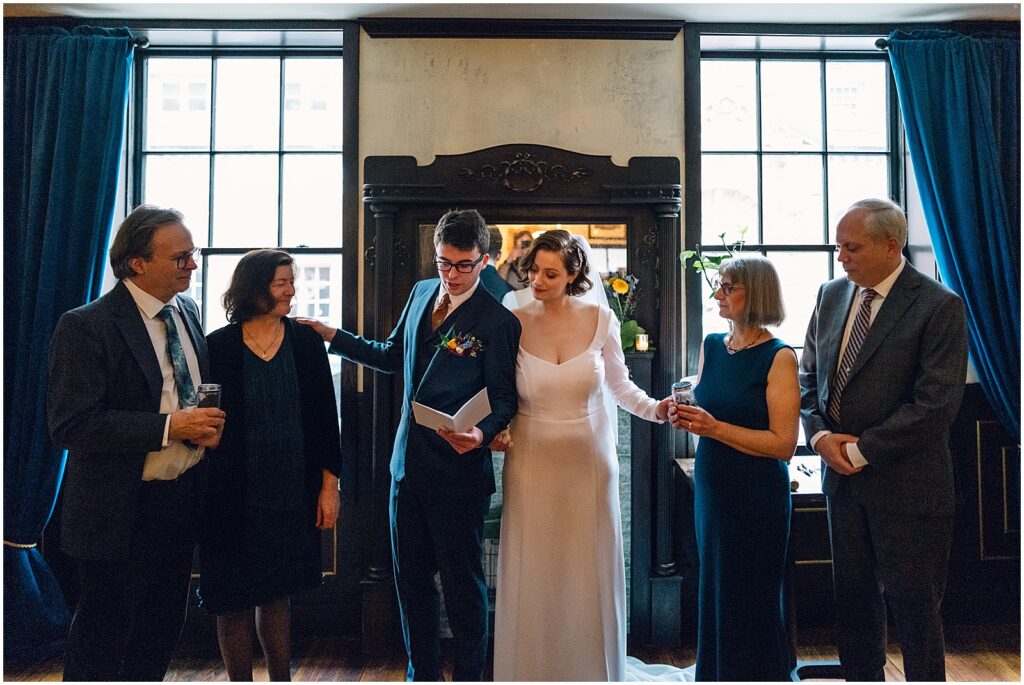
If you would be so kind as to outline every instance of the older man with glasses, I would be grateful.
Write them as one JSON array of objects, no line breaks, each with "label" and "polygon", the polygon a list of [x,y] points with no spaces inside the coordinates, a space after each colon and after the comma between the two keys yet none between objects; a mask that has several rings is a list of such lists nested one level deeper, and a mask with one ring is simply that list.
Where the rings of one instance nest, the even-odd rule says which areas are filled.
[{"label": "older man with glasses", "polygon": [[[495,487],[489,443],[516,415],[518,404],[515,383],[516,362],[521,327],[517,319],[480,285],[480,273],[488,264],[489,231],[484,219],[476,210],[456,210],[441,216],[434,233],[435,263],[439,276],[416,283],[394,330],[385,342],[372,341],[304,319],[330,344],[330,351],[384,373],[403,373],[404,387],[402,411],[391,460],[392,487],[390,505],[394,571],[409,663],[408,675],[415,680],[438,680],[442,678],[439,638],[439,597],[433,576],[439,572],[455,648],[453,680],[480,681],[487,650],[488,598],[483,568],[482,527]],[[412,401],[452,415],[485,388],[492,412],[466,432],[435,431],[413,421]]]},{"label": "older man with glasses", "polygon": [[196,408],[196,389],[208,374],[207,348],[196,304],[187,294],[198,251],[179,211],[144,205],[137,207],[120,226],[110,251],[110,262],[119,284],[98,300],[62,315],[50,345],[48,416],[53,443],[69,450],[64,481],[61,548],[75,560],[82,591],[67,642],[63,678],[76,681],[162,681],[184,622],[202,483],[204,448],[218,445],[225,414],[218,408]]}]

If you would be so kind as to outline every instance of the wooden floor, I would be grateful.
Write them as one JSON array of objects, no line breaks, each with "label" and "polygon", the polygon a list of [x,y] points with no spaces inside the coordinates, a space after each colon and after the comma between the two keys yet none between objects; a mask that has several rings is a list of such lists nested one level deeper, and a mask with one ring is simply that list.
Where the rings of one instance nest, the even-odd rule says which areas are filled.
[{"label": "wooden floor", "polygon": [[[1020,626],[973,626],[947,629],[946,679],[959,682],[998,681],[1021,681]],[[293,680],[298,681],[396,681],[404,680],[405,658],[400,649],[380,658],[364,659],[359,655],[359,645],[354,640],[339,638],[323,638],[296,645],[293,657]],[[227,679],[215,645],[181,644],[166,679],[172,681],[222,681]],[[694,648],[630,650],[631,654],[648,663],[666,663],[684,667],[694,663]],[[61,663],[58,657],[36,667],[17,670],[5,670],[4,681],[56,681],[61,677]],[[835,659],[837,655],[826,634],[802,634],[798,660]],[[905,681],[901,657],[897,645],[889,645],[886,673],[887,681]],[[258,665],[255,680],[267,680],[266,670]]]}]

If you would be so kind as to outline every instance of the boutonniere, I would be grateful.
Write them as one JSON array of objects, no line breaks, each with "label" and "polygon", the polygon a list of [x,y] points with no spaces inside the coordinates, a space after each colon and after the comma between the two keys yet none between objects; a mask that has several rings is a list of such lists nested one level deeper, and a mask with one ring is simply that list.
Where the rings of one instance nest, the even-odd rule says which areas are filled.
[{"label": "boutonniere", "polygon": [[450,336],[442,333],[440,342],[435,348],[439,350],[444,350],[453,355],[462,357],[466,356],[471,357],[475,357],[485,349],[484,345],[481,340],[474,336],[470,335],[454,333]]}]

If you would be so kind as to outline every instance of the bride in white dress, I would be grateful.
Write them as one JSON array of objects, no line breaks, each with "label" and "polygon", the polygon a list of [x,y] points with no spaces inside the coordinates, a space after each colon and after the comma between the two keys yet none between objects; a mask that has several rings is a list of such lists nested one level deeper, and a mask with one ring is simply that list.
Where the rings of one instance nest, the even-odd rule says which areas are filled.
[{"label": "bride in white dress", "polygon": [[[498,436],[491,448],[506,451],[503,479],[504,504],[500,535],[494,641],[494,680],[499,681],[619,681],[627,679],[625,581],[618,487],[614,405],[606,402],[609,393],[625,410],[650,421],[665,422],[671,399],[654,400],[630,381],[620,342],[618,321],[607,306],[587,302],[579,297],[589,286],[586,245],[564,230],[542,233],[524,260],[535,300],[514,310],[523,327],[517,367],[519,410],[509,432]],[[631,659],[630,678],[644,679],[660,676],[680,678],[678,669],[645,666]]]}]

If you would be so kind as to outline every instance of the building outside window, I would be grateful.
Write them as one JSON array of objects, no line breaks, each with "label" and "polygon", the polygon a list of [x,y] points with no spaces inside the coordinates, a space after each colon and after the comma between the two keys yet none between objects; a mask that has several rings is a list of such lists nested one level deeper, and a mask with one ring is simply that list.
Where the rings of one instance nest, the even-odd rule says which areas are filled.
[{"label": "building outside window", "polygon": [[[702,35],[699,71],[700,123],[700,233],[687,244],[699,243],[703,252],[722,254],[722,244],[743,241],[743,252],[766,255],[776,265],[782,284],[788,318],[774,333],[800,351],[819,285],[843,272],[834,258],[835,224],[852,202],[868,196],[889,197],[901,202],[902,179],[900,123],[886,54],[873,48],[874,37],[861,37],[862,50],[820,50],[826,36],[789,37]],[[699,326],[700,335],[727,330],[727,322],[720,317],[708,282],[688,274],[688,286],[700,288],[700,309],[695,312],[692,297],[687,314],[688,326]],[[798,48],[813,44],[817,49]]]},{"label": "building outside window", "polygon": [[[190,293],[201,307],[205,329],[209,332],[227,323],[220,298],[240,257],[251,248],[278,247],[292,253],[296,261],[296,296],[291,314],[316,318],[335,326],[341,326],[343,233],[342,228],[342,146],[343,78],[340,51],[324,55],[288,54],[230,55],[192,50],[175,54],[156,52],[137,61],[136,78],[142,80],[135,92],[142,93],[135,135],[135,181],[131,205],[145,202],[181,209],[197,246],[203,249]],[[336,381],[341,360],[330,357]]]}]

